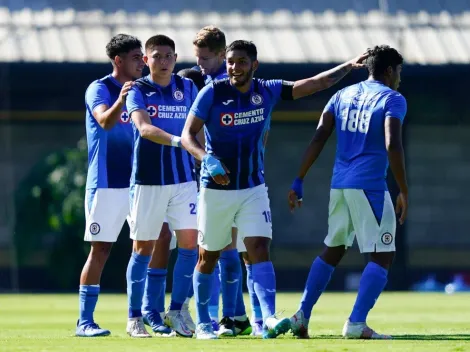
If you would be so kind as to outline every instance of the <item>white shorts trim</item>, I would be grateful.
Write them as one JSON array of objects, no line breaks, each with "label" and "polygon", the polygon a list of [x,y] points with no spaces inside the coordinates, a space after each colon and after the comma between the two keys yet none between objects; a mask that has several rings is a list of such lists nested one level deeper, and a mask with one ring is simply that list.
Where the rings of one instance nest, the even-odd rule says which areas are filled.
[{"label": "white shorts trim", "polygon": [[196,181],[171,185],[158,186],[146,185],[135,185],[131,191],[131,239],[136,240],[145,241],[158,239],[161,229],[163,223],[166,218],[172,231],[186,229],[197,229],[196,204],[197,190]]},{"label": "white shorts trim", "polygon": [[242,240],[246,237],[265,237],[272,238],[272,226],[269,200],[267,189],[264,184],[252,188],[237,190],[217,190],[201,188],[199,196],[198,207],[198,244],[207,251],[217,251],[222,249],[231,243],[232,239],[232,233],[231,229],[234,223],[238,230],[238,237]]},{"label": "white shorts trim", "polygon": [[363,190],[359,189],[331,189],[330,194],[328,228],[328,234],[324,242],[328,247],[342,246],[351,247],[355,238],[357,238],[359,249],[361,253],[383,252],[391,252],[395,251],[396,219],[393,204],[388,191],[384,191],[384,204],[382,216],[380,224],[378,223],[371,206]]},{"label": "white shorts trim", "polygon": [[129,213],[129,188],[117,189],[111,189],[99,188],[97,189],[87,189],[85,195],[85,211],[86,225],[84,237],[84,241],[116,242],[125,221]]}]

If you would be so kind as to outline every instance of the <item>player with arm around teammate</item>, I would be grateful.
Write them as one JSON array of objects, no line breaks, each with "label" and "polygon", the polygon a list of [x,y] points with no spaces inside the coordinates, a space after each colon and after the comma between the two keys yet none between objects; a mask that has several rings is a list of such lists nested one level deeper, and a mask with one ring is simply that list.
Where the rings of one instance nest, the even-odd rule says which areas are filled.
[{"label": "player with arm around teammate", "polygon": [[[212,279],[211,275],[221,250],[231,242],[231,225],[235,223],[247,249],[252,265],[254,288],[261,304],[264,326],[263,338],[273,338],[290,330],[290,320],[275,318],[275,296],[276,290],[274,269],[269,256],[269,249],[272,233],[269,199],[264,182],[264,148],[263,141],[270,122],[271,112],[278,99],[292,100],[306,96],[329,87],[341,79],[354,67],[361,66],[360,62],[367,56],[362,56],[316,76],[295,82],[288,82],[280,80],[262,80],[252,77],[258,66],[256,45],[239,39],[228,46],[226,52],[228,79],[211,83],[200,92],[192,107],[183,131],[182,140],[184,147],[202,163],[201,188],[198,203],[198,228],[199,258],[193,278],[198,315],[196,333],[197,339],[210,339],[217,338],[213,331],[208,312]],[[205,150],[197,141],[196,136],[203,126],[207,142]]]},{"label": "player with arm around teammate", "polygon": [[303,194],[303,181],[308,171],[319,155],[332,132],[336,128],[337,148],[330,193],[328,230],[323,253],[313,261],[299,309],[291,319],[293,334],[300,338],[308,338],[308,325],[312,309],[327,285],[333,272],[356,237],[361,253],[370,253],[370,260],[363,272],[356,301],[352,313],[344,325],[342,334],[345,338],[386,339],[391,336],[379,334],[367,326],[366,319],[387,282],[387,275],[395,253],[395,242],[396,220],[393,204],[387,189],[386,174],[389,163],[400,190],[396,205],[396,213],[400,215],[399,222],[403,225],[407,212],[408,191],[402,142],[402,125],[407,109],[406,100],[398,91],[403,59],[396,49],[383,45],[369,50],[370,55],[366,63],[369,73],[367,80],[340,90],[331,98],[324,110],[315,134],[304,155],[298,176],[294,181],[288,195],[291,210],[301,205]]},{"label": "player with arm around teammate", "polygon": [[143,66],[141,42],[135,37],[124,34],[118,34],[112,38],[105,48],[113,67],[113,73],[91,83],[85,94],[86,110],[86,130],[88,149],[88,166],[85,201],[86,226],[85,241],[91,242],[91,250],[80,277],[79,300],[80,317],[77,324],[76,335],[82,337],[106,336],[110,334],[110,330],[102,329],[94,322],[93,316],[100,289],[100,280],[102,272],[111,250],[112,244],[116,241],[129,212],[129,183],[131,171],[132,145],[132,129],[126,107],[126,97],[133,84],[133,80],[141,77]]}]

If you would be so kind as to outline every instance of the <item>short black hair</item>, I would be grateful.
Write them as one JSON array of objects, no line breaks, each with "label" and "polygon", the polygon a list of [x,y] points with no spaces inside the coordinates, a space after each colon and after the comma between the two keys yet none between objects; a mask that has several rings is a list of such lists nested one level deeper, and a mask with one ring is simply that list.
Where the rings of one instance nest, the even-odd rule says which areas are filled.
[{"label": "short black hair", "polygon": [[205,86],[205,82],[203,76],[201,72],[194,69],[188,68],[180,70],[177,74],[179,76],[184,77],[192,80],[199,90],[200,90]]},{"label": "short black hair", "polygon": [[370,75],[374,77],[379,77],[384,74],[388,67],[391,67],[395,70],[397,66],[403,64],[403,58],[401,54],[395,49],[387,45],[380,45],[373,48],[366,49],[369,54],[369,56],[366,61],[366,66],[368,70]]},{"label": "short black hair", "polygon": [[167,46],[171,47],[174,52],[175,50],[175,43],[172,39],[167,36],[163,35],[156,35],[151,37],[146,41],[145,46],[145,51],[151,50],[155,48],[153,47],[160,46]]},{"label": "short black hair", "polygon": [[142,43],[137,37],[125,34],[118,34],[113,37],[106,46],[106,53],[108,57],[112,60],[117,56],[121,54],[128,53],[133,50],[142,48]]},{"label": "short black hair", "polygon": [[226,51],[226,53],[231,52],[229,51],[241,50],[245,51],[252,61],[258,60],[257,59],[257,49],[254,43],[250,41],[242,40],[236,40],[227,46]]}]

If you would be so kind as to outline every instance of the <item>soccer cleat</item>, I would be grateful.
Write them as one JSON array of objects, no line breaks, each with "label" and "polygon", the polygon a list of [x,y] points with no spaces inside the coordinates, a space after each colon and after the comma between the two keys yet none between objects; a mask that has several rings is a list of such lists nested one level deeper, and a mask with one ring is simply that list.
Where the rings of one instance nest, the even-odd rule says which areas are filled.
[{"label": "soccer cleat", "polygon": [[376,333],[373,329],[369,328],[365,322],[351,323],[348,318],[343,327],[342,336],[347,339],[392,339],[392,336],[380,334]]},{"label": "soccer cleat", "polygon": [[235,335],[250,335],[252,332],[252,327],[248,318],[244,319],[246,320],[239,320],[235,319],[234,324],[234,329]]},{"label": "soccer cleat", "polygon": [[196,326],[193,320],[189,311],[189,306],[186,302],[182,307],[181,314],[186,325],[190,330],[190,331],[194,333],[196,328]]},{"label": "soccer cleat", "polygon": [[263,322],[262,320],[258,320],[260,321],[256,321],[252,326],[252,329],[251,336],[262,336],[263,334]]},{"label": "soccer cleat", "polygon": [[216,339],[218,338],[216,334],[215,334],[211,323],[201,323],[199,324],[198,324],[195,331],[196,339],[207,340],[212,339]]},{"label": "soccer cleat", "polygon": [[137,338],[148,338],[152,337],[147,331],[144,324],[142,316],[137,318],[130,318],[127,323],[127,326],[126,330],[130,337]]},{"label": "soccer cleat", "polygon": [[193,334],[186,324],[182,315],[180,311],[174,310],[169,310],[166,315],[165,318],[165,324],[172,328],[179,336],[186,337],[191,337],[194,335]]},{"label": "soccer cleat", "polygon": [[233,320],[228,317],[223,317],[221,321],[219,323],[219,329],[216,334],[220,337],[221,336],[234,336],[235,334],[235,325],[234,320]]},{"label": "soccer cleat", "polygon": [[147,312],[149,313],[144,313],[143,318],[143,320],[144,324],[150,326],[156,337],[172,337],[176,336],[176,333],[170,328],[164,324],[159,313],[157,312]]},{"label": "soccer cleat", "polygon": [[290,319],[291,325],[291,329],[294,336],[300,339],[309,339],[308,328],[309,320],[304,317],[304,314],[302,310],[298,310]]},{"label": "soccer cleat", "polygon": [[77,321],[76,334],[77,337],[101,337],[108,336],[111,334],[109,330],[104,329],[100,328],[98,324],[94,323],[85,324],[83,325],[79,325],[79,321]]},{"label": "soccer cleat", "polygon": [[262,336],[264,339],[275,338],[280,335],[283,334],[287,333],[291,328],[291,323],[289,318],[278,319],[274,316],[271,316],[266,319],[265,323],[265,327],[263,330],[263,334]]}]

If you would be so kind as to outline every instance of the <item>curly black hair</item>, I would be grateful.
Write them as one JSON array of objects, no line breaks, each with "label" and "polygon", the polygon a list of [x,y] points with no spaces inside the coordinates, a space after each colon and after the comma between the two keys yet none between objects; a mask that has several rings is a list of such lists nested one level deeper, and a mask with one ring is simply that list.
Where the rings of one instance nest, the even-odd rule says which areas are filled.
[{"label": "curly black hair", "polygon": [[112,60],[117,56],[121,54],[128,53],[131,51],[142,47],[141,41],[136,37],[130,35],[124,34],[118,34],[111,38],[110,42],[106,46],[106,53],[108,57]]},{"label": "curly black hair", "polygon": [[395,49],[387,45],[380,45],[373,48],[366,49],[369,55],[365,63],[370,75],[374,77],[379,77],[384,74],[388,67],[391,67],[395,70],[397,66],[403,64],[403,58],[401,54]]},{"label": "curly black hair", "polygon": [[241,51],[245,51],[248,57],[253,61],[257,60],[257,49],[254,43],[250,41],[242,40],[236,40],[227,46],[226,51],[227,53],[231,51],[239,50]]}]

